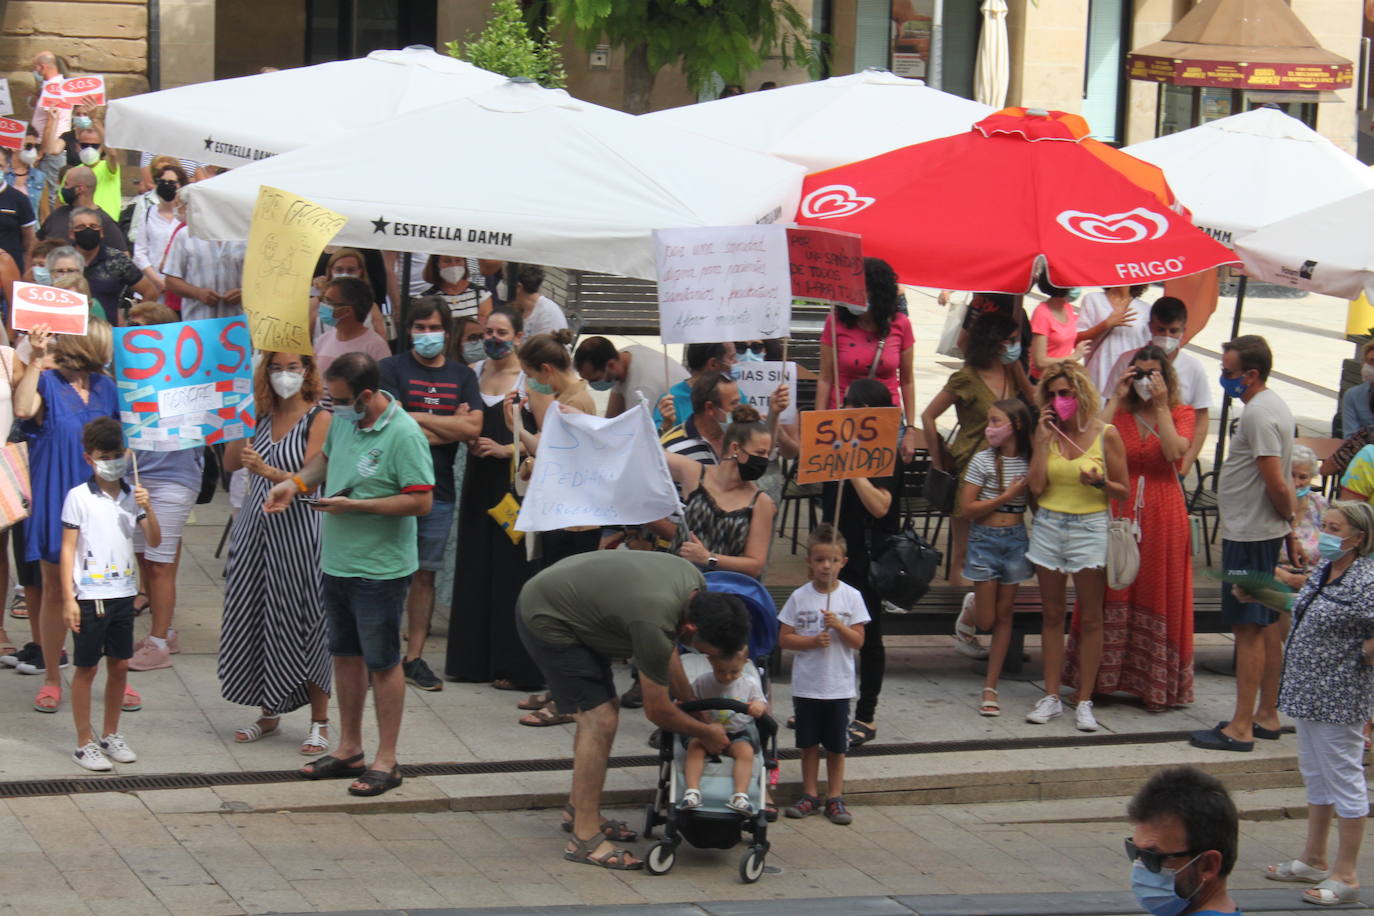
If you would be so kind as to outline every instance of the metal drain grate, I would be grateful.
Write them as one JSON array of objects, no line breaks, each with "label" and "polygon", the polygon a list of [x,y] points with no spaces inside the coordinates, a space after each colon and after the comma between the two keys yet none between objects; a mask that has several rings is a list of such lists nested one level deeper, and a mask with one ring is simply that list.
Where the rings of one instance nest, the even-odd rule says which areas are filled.
[{"label": "metal drain grate", "polygon": [[[297,770],[269,770],[265,771],[123,776],[0,782],[0,798],[9,798],[109,792],[127,792],[292,782],[301,779]],[[1186,741],[1190,732],[1185,730],[1147,733],[1046,736],[1042,737],[865,745],[850,752],[857,757],[880,757],[980,751],[1017,750],[1179,742]],[[402,766],[403,775],[409,777],[571,771],[572,758],[542,758],[488,762],[408,764]],[[650,767],[658,765],[659,756],[653,754],[611,757],[608,765],[613,768]],[[795,748],[780,748],[779,757],[785,760],[798,759],[799,753]]]}]

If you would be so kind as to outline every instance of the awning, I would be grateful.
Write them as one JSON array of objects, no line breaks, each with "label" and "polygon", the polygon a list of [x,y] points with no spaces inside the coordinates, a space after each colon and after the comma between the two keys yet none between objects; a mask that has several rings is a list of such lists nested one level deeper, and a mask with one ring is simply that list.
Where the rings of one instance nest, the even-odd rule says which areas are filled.
[{"label": "awning", "polygon": [[1283,0],[1203,0],[1175,25],[1163,40],[1132,51],[1128,56],[1130,78],[1178,85],[1263,90],[1333,90],[1351,87],[1353,79],[1353,62],[1324,49]]}]

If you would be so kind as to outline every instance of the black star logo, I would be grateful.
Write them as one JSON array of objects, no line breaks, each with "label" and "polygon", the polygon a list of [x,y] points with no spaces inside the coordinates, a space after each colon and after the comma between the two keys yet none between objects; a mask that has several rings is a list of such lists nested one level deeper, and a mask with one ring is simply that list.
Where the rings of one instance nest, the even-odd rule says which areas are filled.
[{"label": "black star logo", "polygon": [[206,151],[210,150],[214,141],[212,137],[208,137],[204,139],[204,145]]},{"label": "black star logo", "polygon": [[379,233],[386,233],[389,222],[384,217],[380,217],[372,222],[374,229],[374,234]]}]

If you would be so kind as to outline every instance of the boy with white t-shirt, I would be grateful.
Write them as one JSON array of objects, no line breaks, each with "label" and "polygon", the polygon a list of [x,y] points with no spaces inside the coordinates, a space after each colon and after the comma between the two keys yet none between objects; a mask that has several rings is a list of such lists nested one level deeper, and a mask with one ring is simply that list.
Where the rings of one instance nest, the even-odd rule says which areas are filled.
[{"label": "boy with white t-shirt", "polygon": [[[707,721],[724,725],[730,743],[722,753],[733,758],[733,795],[727,802],[727,807],[745,814],[753,813],[747,790],[752,775],[755,750],[747,730],[748,722],[767,713],[768,705],[757,671],[747,660],[747,648],[730,657],[710,656],[711,670],[697,677],[692,684],[694,694],[699,699],[720,698],[737,700],[747,705],[748,713],[740,713],[729,710],[710,710],[699,714]],[[700,786],[707,754],[699,739],[693,738],[688,742],[684,764],[685,793],[679,807],[686,809],[700,807],[703,801]]]},{"label": "boy with white t-shirt", "polygon": [[847,750],[851,700],[857,693],[855,653],[863,644],[865,623],[871,620],[860,592],[837,578],[847,559],[845,541],[830,524],[816,526],[808,540],[807,562],[810,581],[792,593],[779,616],[781,648],[793,650],[792,690],[796,725],[796,746],[801,750],[803,796],[784,813],[790,818],[802,818],[822,811],[818,787],[820,747],[827,751],[827,794],[823,812],[833,823],[845,825],[853,822],[843,800],[844,761]]}]

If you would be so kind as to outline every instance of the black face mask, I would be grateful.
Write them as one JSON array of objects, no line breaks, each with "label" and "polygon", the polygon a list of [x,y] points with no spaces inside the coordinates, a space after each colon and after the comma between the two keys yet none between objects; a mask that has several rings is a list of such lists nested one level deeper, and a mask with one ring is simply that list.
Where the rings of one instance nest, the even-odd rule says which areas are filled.
[{"label": "black face mask", "polygon": [[744,456],[745,460],[740,462],[738,456],[736,460],[739,474],[741,479],[747,482],[757,481],[766,473],[770,462],[766,457],[750,454]]},{"label": "black face mask", "polygon": [[77,194],[75,188],[65,187],[60,190],[61,198],[64,204],[70,206],[76,202]]},{"label": "black face mask", "polygon": [[99,247],[102,239],[102,234],[100,229],[92,227],[84,227],[73,232],[73,237],[77,247],[87,250],[93,250]]},{"label": "black face mask", "polygon": [[156,195],[164,201],[169,202],[175,199],[179,188],[178,183],[174,181],[162,180],[156,181]]}]

